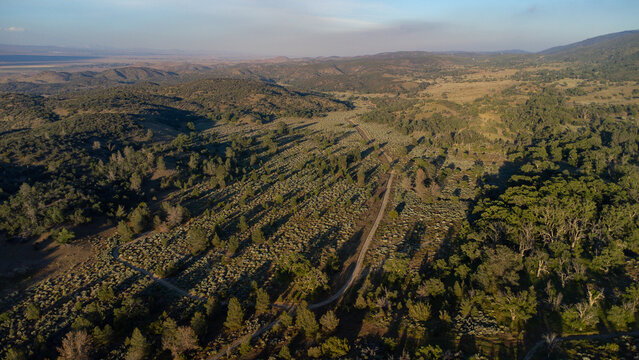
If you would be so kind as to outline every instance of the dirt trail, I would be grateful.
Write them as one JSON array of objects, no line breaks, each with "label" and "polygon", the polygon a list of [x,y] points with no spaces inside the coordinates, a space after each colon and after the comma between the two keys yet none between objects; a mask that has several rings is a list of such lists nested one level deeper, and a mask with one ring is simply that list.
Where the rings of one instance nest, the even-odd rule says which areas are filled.
[{"label": "dirt trail", "polygon": [[[113,258],[117,261],[132,269],[137,271],[151,278],[155,282],[181,295],[192,299],[206,302],[207,300],[205,297],[194,295],[188,292],[166,280],[161,278],[154,274],[142,268],[138,267],[127,261],[120,258],[119,255],[119,246],[112,249],[112,254]],[[145,233],[139,237],[132,242],[137,242],[145,238],[149,233]]]},{"label": "dirt trail", "polygon": [[[364,243],[359,252],[356,265],[346,283],[335,293],[326,299],[308,306],[309,309],[316,309],[329,304],[341,298],[352,285],[359,275],[362,269],[364,259],[368,248],[374,237],[376,231],[383,218],[385,211],[389,201],[391,189],[395,174],[394,170],[391,170],[389,179],[386,184],[384,196],[378,214]],[[215,360],[230,354],[232,350],[238,347],[242,344],[261,335],[275,326],[281,321],[277,319],[262,327],[255,332],[241,337],[225,347],[208,359]],[[370,143],[371,139],[368,133],[351,119],[347,120],[353,124],[362,138]],[[297,306],[296,304],[272,304],[272,306],[284,309],[290,313],[294,313]],[[382,154],[388,163],[392,165],[392,159],[384,150],[380,150]]]}]

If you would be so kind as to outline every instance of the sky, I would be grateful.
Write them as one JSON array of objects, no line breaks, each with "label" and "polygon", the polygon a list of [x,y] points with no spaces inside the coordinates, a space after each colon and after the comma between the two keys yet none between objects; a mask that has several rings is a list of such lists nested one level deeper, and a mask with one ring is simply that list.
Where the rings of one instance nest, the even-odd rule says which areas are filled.
[{"label": "sky", "polygon": [[395,51],[494,51],[516,49],[535,51],[582,40],[591,37],[619,31],[639,29],[639,0],[450,0],[446,1],[420,0],[160,0],[0,0],[0,44],[61,46],[78,48],[179,50],[193,53],[223,56],[350,56]]}]

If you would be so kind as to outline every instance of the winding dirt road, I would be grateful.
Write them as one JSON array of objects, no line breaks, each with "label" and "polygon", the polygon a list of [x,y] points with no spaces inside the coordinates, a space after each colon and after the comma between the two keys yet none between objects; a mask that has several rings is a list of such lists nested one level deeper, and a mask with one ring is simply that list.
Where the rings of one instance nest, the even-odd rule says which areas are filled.
[{"label": "winding dirt road", "polygon": [[[338,300],[342,297],[360,275],[367,250],[374,237],[376,231],[384,216],[386,208],[388,204],[395,174],[394,170],[391,170],[389,180],[387,181],[381,206],[379,210],[376,218],[358,254],[356,265],[346,283],[335,293],[326,299],[316,303],[309,304],[308,308],[312,310],[322,307]],[[211,360],[217,360],[226,355],[230,355],[231,351],[244,343],[258,337],[278,324],[280,320],[279,318],[262,327],[255,332],[241,337],[226,346],[208,359]],[[351,119],[347,120],[354,126],[361,137],[369,143],[372,140],[368,133]],[[291,314],[295,312],[298,304],[272,304],[273,307],[278,307],[283,309]],[[389,164],[392,164],[392,159],[384,150],[380,150],[381,154]]]},{"label": "winding dirt road", "polygon": [[315,309],[324,306],[337,300],[343,296],[357,278],[361,272],[366,252],[375,235],[376,231],[384,216],[385,210],[388,204],[390,196],[390,191],[395,174],[394,171],[391,171],[389,179],[387,183],[382,203],[376,218],[358,255],[356,265],[347,282],[338,291],[328,298],[322,301],[308,305],[309,309]]}]

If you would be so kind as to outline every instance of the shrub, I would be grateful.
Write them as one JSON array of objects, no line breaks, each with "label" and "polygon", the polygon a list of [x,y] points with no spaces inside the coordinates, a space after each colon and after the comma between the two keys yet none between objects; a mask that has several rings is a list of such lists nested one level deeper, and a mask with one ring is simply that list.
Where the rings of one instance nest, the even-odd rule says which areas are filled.
[{"label": "shrub", "polygon": [[59,244],[67,244],[71,242],[71,241],[75,239],[75,234],[71,231],[65,228],[60,229],[62,230],[57,231],[54,235],[55,241]]},{"label": "shrub", "polygon": [[407,302],[408,311],[410,318],[414,320],[414,321],[423,322],[427,321],[430,317],[431,313],[431,308],[428,303],[420,302],[413,303],[411,300]]},{"label": "shrub", "polygon": [[345,339],[340,339],[336,337],[330,337],[321,345],[322,355],[332,358],[337,358],[342,357],[347,355],[350,350],[350,346],[348,345],[348,341]]},{"label": "shrub", "polygon": [[36,320],[40,319],[41,313],[40,307],[33,303],[29,303],[31,304],[28,304],[25,310],[25,317],[29,320]]}]

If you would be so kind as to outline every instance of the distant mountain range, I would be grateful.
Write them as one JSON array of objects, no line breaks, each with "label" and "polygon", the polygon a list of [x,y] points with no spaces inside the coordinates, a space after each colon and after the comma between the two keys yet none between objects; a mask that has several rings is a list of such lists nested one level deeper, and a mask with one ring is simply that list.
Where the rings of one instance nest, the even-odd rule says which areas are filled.
[{"label": "distant mountain range", "polygon": [[[569,62],[576,66],[575,71],[590,75],[595,74],[611,80],[639,80],[639,29],[604,35],[567,45],[552,48],[536,53],[514,50],[495,52],[440,52],[404,51],[352,57],[330,57],[291,59],[285,57],[229,63],[211,61],[208,65],[193,64],[186,62],[117,67],[101,71],[47,71],[15,76],[0,83],[0,90],[12,92],[45,93],[64,91],[72,87],[76,89],[111,86],[142,81],[157,82],[176,81],[208,77],[224,77],[247,78],[285,83],[304,89],[324,91],[340,91],[357,89],[365,91],[408,91],[422,88],[426,83],[389,80],[388,76],[402,77],[406,75],[426,80],[440,76],[442,72],[453,71],[455,66],[489,62],[533,64],[542,62]],[[91,59],[95,57],[106,56],[109,52],[51,47],[31,47],[0,45],[0,63],[32,61],[71,61],[75,58]],[[206,62],[206,58],[193,60]],[[44,52],[49,55],[37,55]]]}]

